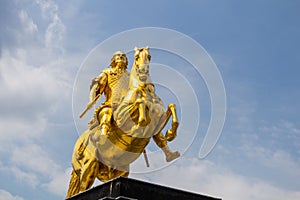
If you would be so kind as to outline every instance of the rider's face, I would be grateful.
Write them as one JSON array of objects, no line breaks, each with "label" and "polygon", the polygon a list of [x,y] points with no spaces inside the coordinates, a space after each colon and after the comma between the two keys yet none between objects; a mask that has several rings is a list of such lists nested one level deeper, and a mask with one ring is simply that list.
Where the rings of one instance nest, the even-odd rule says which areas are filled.
[{"label": "rider's face", "polygon": [[117,64],[120,63],[125,64],[127,59],[126,60],[126,55],[121,53],[119,54],[115,54],[114,57],[115,61]]}]

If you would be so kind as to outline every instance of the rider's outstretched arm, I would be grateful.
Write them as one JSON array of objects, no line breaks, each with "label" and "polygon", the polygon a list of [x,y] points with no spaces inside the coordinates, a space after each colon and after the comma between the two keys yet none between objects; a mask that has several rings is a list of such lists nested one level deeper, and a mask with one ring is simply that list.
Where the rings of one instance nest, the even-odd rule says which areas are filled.
[{"label": "rider's outstretched arm", "polygon": [[89,100],[89,104],[94,101],[96,97],[98,94],[102,95],[102,93],[103,93],[107,83],[107,74],[103,72],[100,75],[92,80],[92,83],[90,87]]}]

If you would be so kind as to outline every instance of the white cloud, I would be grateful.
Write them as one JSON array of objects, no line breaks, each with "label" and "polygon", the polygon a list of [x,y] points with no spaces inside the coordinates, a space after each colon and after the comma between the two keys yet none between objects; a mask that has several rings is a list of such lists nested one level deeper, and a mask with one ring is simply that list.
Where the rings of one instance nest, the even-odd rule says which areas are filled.
[{"label": "white cloud", "polygon": [[39,67],[35,67],[26,63],[26,61],[14,57],[5,51],[0,61],[1,83],[1,100],[5,103],[10,103],[10,107],[8,104],[7,106],[12,109],[16,106],[31,107],[31,109],[36,109],[36,107],[40,108],[41,104],[48,104],[64,96],[64,92],[60,89],[67,86],[66,81],[61,78],[60,72],[56,72],[50,68],[52,63],[45,66]]},{"label": "white cloud", "polygon": [[0,116],[0,128],[1,132],[0,137],[1,146],[0,155],[5,157],[1,165],[0,172],[13,175],[15,179],[31,187],[36,188],[40,187],[54,193],[65,197],[65,192],[63,186],[67,187],[66,181],[69,177],[64,176],[61,167],[46,150],[41,145],[39,141],[49,129],[49,115],[57,113],[62,117],[66,106],[65,102],[69,99],[72,91],[71,82],[67,71],[67,67],[62,60],[50,62],[38,67],[29,64],[26,60],[27,52],[22,50],[15,55],[11,55],[8,51],[4,51],[0,61],[0,87],[1,91],[0,98],[0,107],[1,111]]},{"label": "white cloud", "polygon": [[23,25],[24,29],[24,32],[29,34],[33,34],[37,32],[38,32],[38,30],[37,26],[30,17],[29,17],[27,12],[23,10],[21,10],[19,14],[19,16],[20,20]]},{"label": "white cloud", "polygon": [[272,123],[263,121],[261,127],[259,127],[259,131],[265,134],[267,134],[271,135],[273,139],[277,140],[281,138],[283,136],[288,139],[292,141],[293,141],[296,145],[298,140],[299,142],[300,136],[300,130],[296,125],[294,122],[285,120],[282,119],[275,123]]},{"label": "white cloud", "polygon": [[43,185],[42,186],[46,188],[49,191],[53,193],[61,196],[65,196],[67,193],[68,186],[71,175],[72,168],[68,168],[64,171],[57,171],[52,175],[51,180],[51,181]]},{"label": "white cloud", "polygon": [[0,141],[6,141],[12,139],[17,140],[37,138],[41,136],[47,125],[47,115],[58,111],[58,108],[61,108],[63,102],[70,97],[71,91],[71,83],[69,83],[68,76],[64,70],[64,68],[59,68],[63,63],[55,62],[39,67],[35,67],[29,64],[20,58],[16,58],[6,51],[4,51],[0,61],[0,88],[1,92],[0,97],[0,107],[1,111],[0,118],[0,127],[2,131],[0,138]]},{"label": "white cloud", "polygon": [[17,181],[20,182],[24,182],[28,185],[34,188],[35,187],[38,185],[39,185],[39,181],[37,175],[31,172],[25,171],[19,168],[14,165],[5,165],[5,164],[0,162],[0,173],[3,173],[7,175],[7,174],[11,175],[12,174]]},{"label": "white cloud", "polygon": [[[0,141],[1,145],[0,154],[2,162],[0,168],[0,174],[5,174],[27,186],[34,188],[40,188],[44,185],[50,185],[42,188],[52,193],[64,195],[61,188],[54,185],[63,185],[66,181],[61,182],[60,175],[63,174],[60,164],[43,148],[40,140],[44,137],[46,133],[52,131],[49,128],[49,118],[58,113],[59,117],[64,118],[64,112],[68,106],[66,103],[70,98],[72,91],[72,81],[68,70],[74,60],[69,63],[64,59],[48,54],[49,49],[36,45],[29,49],[17,48],[13,51],[6,49],[3,50],[0,60],[0,129]],[[19,16],[25,21],[28,16],[25,12]],[[55,117],[55,120],[51,119],[51,124],[55,123],[58,117]]]},{"label": "white cloud", "polygon": [[36,0],[36,2],[41,8],[43,16],[51,21],[46,30],[45,37],[45,43],[46,47],[51,48],[56,48],[63,51],[63,49],[61,43],[64,36],[66,27],[65,26],[59,16],[58,7],[58,6],[54,1],[50,0]]},{"label": "white cloud", "polygon": [[[66,113],[65,110],[71,110],[71,98],[73,79],[71,73],[75,75],[75,71],[78,67],[78,56],[72,56],[57,54],[64,50],[62,44],[64,38],[65,27],[59,16],[58,7],[53,1],[36,1],[41,7],[42,12],[45,17],[44,19],[31,18],[30,12],[19,8],[20,5],[15,5],[15,14],[13,18],[17,25],[8,23],[9,31],[4,32],[11,35],[10,38],[13,42],[14,46],[1,46],[0,69],[0,131],[0,142],[2,147],[0,150],[1,161],[0,166],[0,174],[6,174],[22,184],[35,188],[46,190],[51,193],[65,196],[66,190],[70,176],[69,169],[65,171],[61,167],[60,163],[55,160],[55,151],[51,156],[41,141],[44,137],[49,138],[45,134],[50,132],[54,124],[61,119],[70,120],[65,118]],[[21,199],[20,197],[12,195],[2,190],[0,192],[0,199]],[[41,43],[42,34],[44,34],[44,44]],[[39,20],[39,24],[34,22]]]},{"label": "white cloud", "polygon": [[59,15],[55,15],[52,22],[49,25],[46,31],[45,37],[45,41],[46,47],[54,47],[61,48],[61,46],[60,44],[63,38],[63,35],[65,31],[65,27],[64,25],[58,16]]},{"label": "white cloud", "polygon": [[[3,46],[1,43],[0,60],[0,141],[1,145],[0,152],[0,174],[8,174],[25,187],[30,187],[43,190],[64,197],[67,189],[71,169],[64,170],[60,162],[54,159],[52,155],[58,152],[53,152],[49,153],[43,145],[44,134],[50,132],[49,126],[51,126],[61,119],[73,121],[70,119],[71,114],[63,111],[71,111],[71,98],[73,79],[82,57],[73,54],[69,57],[65,54],[63,45],[65,32],[66,28],[60,17],[57,4],[54,1],[40,0],[35,1],[41,8],[44,18],[31,18],[38,17],[38,13],[31,13],[26,6],[26,10],[21,9],[18,2],[11,2],[13,8],[13,15],[9,16],[9,20],[2,25],[4,34],[1,33],[1,39],[10,39]],[[4,190],[0,190],[0,200],[14,199],[21,200],[21,197],[15,196]],[[33,4],[30,4],[30,8],[35,9]]]},{"label": "white cloud", "polygon": [[18,147],[20,146],[15,147],[12,153],[10,160],[10,164],[5,166],[3,163],[0,163],[0,171],[7,174],[11,173],[18,181],[23,183],[33,188],[39,188],[44,189],[54,194],[61,196],[65,196],[66,194],[72,168],[67,168],[66,170],[62,170],[60,165],[57,164],[55,160],[53,160],[49,154],[42,149],[39,145],[35,144],[28,144],[25,146]]},{"label": "white cloud", "polygon": [[6,171],[12,173],[18,181],[21,181],[22,183],[26,183],[26,185],[28,185],[34,188],[38,186],[40,182],[38,177],[35,173],[31,172],[25,171],[15,166],[11,166],[6,168]]},{"label": "white cloud", "polygon": [[12,153],[11,161],[21,167],[29,169],[31,171],[38,173],[47,175],[51,175],[57,171],[58,171],[59,167],[50,157],[41,147],[35,144],[28,144],[28,145],[15,148]]},{"label": "white cloud", "polygon": [[52,177],[60,171],[60,166],[52,159],[50,155],[43,150],[39,145],[35,144],[26,144],[25,146],[19,145],[21,146],[15,145],[12,150],[10,148],[11,153],[5,152],[7,153],[3,155],[10,155],[9,162],[0,163],[0,172],[13,175],[19,181],[34,188],[39,187],[41,183],[45,182],[45,177],[51,180]]},{"label": "white cloud", "polygon": [[7,191],[2,189],[0,189],[0,200],[23,200],[23,198],[19,196],[16,195],[16,196],[13,195]]},{"label": "white cloud", "polygon": [[276,200],[286,199],[291,200],[295,200],[300,198],[300,191],[292,191],[282,188],[277,187],[260,179],[256,179],[239,175],[229,170],[224,166],[218,166],[211,161],[203,160],[199,160],[191,158],[183,158],[169,167],[156,173],[139,175],[135,175],[132,177],[146,179],[152,182],[173,187],[198,193],[216,197],[220,197],[225,200],[238,200],[242,199],[247,200],[267,200],[271,199]]},{"label": "white cloud", "polygon": [[14,117],[10,117],[0,116],[0,128],[1,132],[0,137],[0,141],[2,145],[3,148],[1,148],[0,152],[5,151],[12,148],[11,147],[11,143],[9,142],[15,142],[20,141],[27,142],[32,139],[36,139],[41,137],[42,134],[46,127],[46,119],[41,117],[42,118],[32,119],[18,118],[18,116]]},{"label": "white cloud", "polygon": [[[294,157],[286,151],[282,149],[271,150],[271,149],[256,145],[252,144],[245,144],[240,150],[245,160],[249,163],[256,163],[254,168],[252,174],[260,177],[270,181],[277,185],[292,188],[299,188],[300,186],[299,182],[300,176],[300,170],[299,172],[300,164],[300,160]],[[264,173],[258,172],[260,171],[264,171]]]},{"label": "white cloud", "polygon": [[[256,103],[254,99],[250,99],[254,97],[248,97],[248,96],[251,92],[251,88],[248,87],[243,85],[236,85],[230,88],[235,88],[236,92],[242,95],[238,96],[234,96],[229,94],[229,98],[228,102],[231,102],[231,105],[228,105],[228,116],[231,116],[230,117],[229,121],[227,116],[227,121],[232,122],[232,128],[243,133],[247,132],[252,131],[255,129],[253,121],[253,115],[254,115],[257,108],[256,107]],[[248,91],[246,95],[244,91]]]}]

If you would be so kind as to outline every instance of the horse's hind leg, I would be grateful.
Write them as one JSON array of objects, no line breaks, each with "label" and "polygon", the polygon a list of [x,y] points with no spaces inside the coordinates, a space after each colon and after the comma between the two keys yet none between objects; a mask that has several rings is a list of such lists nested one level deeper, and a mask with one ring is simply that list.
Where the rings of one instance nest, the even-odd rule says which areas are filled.
[{"label": "horse's hind leg", "polygon": [[76,174],[74,170],[72,170],[71,178],[70,181],[68,191],[66,197],[67,198],[68,198],[80,192],[80,179],[78,175]]},{"label": "horse's hind leg", "polygon": [[99,162],[96,160],[92,161],[90,162],[92,163],[89,163],[88,167],[84,170],[82,174],[81,179],[80,191],[84,191],[88,189],[92,186],[94,182],[98,172],[99,172]]},{"label": "horse's hind leg", "polygon": [[121,168],[120,170],[116,169],[115,168],[111,174],[111,178],[116,178],[121,176],[127,178],[128,178],[129,174],[129,166],[124,166],[126,167],[121,167]]},{"label": "horse's hind leg", "polygon": [[112,179],[122,176],[127,178],[129,174],[129,165],[122,167],[120,167],[119,171],[118,169],[114,169],[102,163],[99,163],[99,174],[98,172],[97,177],[100,181],[105,182],[106,182]]}]

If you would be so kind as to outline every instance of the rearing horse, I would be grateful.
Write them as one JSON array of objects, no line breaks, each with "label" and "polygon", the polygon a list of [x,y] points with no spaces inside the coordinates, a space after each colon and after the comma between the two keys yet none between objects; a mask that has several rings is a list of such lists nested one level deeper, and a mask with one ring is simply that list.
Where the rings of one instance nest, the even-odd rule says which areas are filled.
[{"label": "rearing horse", "polygon": [[[95,142],[92,136],[100,129],[96,127],[91,130],[87,130],[80,136],[75,144],[72,159],[72,163],[73,169],[67,194],[67,198],[85,190],[91,187],[96,177],[104,182],[120,176],[128,177],[129,173],[129,165],[137,159],[144,151],[152,136],[156,142],[161,138],[166,141],[171,141],[175,138],[178,125],[178,121],[176,113],[176,106],[170,103],[166,112],[165,110],[162,101],[155,93],[155,88],[151,81],[149,73],[149,66],[151,58],[148,47],[144,48],[135,48],[134,62],[131,71],[129,81],[129,85],[127,93],[123,98],[118,107],[114,111],[111,126],[104,144]],[[161,132],[165,126],[172,115],[172,128],[167,131],[164,137]],[[180,155],[177,151],[166,160],[168,161],[172,160]]]}]

